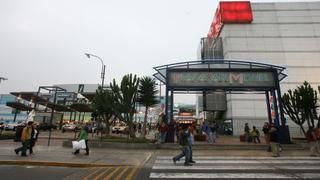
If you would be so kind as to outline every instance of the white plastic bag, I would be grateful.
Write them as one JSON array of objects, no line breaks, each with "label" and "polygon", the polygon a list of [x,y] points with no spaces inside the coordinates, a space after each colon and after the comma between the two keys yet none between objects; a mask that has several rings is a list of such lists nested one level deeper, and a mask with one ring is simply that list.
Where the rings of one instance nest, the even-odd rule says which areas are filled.
[{"label": "white plastic bag", "polygon": [[86,147],[85,140],[82,140],[78,141],[72,141],[73,149],[76,150],[82,149],[86,149]]},{"label": "white plastic bag", "polygon": [[80,140],[79,143],[80,149],[86,149],[86,147],[85,140]]},{"label": "white plastic bag", "polygon": [[74,150],[76,150],[80,149],[80,146],[78,141],[72,141],[72,146]]}]

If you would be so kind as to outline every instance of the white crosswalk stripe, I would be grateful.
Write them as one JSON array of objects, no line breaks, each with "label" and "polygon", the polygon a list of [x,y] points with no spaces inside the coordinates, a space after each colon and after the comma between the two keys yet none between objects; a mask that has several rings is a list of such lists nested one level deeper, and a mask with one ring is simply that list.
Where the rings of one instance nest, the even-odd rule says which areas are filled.
[{"label": "white crosswalk stripe", "polygon": [[275,158],[271,157],[228,157],[196,156],[192,158],[197,162],[192,166],[183,166],[184,159],[180,159],[177,164],[173,164],[172,156],[158,156],[155,160],[150,173],[150,179],[320,179],[320,157],[279,157]]}]

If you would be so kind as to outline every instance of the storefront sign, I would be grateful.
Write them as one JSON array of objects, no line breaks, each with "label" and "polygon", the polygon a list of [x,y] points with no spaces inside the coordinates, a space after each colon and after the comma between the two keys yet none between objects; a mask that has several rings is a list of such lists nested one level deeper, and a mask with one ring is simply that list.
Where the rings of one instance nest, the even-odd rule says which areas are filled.
[{"label": "storefront sign", "polygon": [[214,19],[210,27],[209,33],[207,34],[208,38],[214,38],[218,37],[223,26],[223,24],[232,23],[251,23],[253,20],[253,16],[250,2],[248,1],[241,1],[237,2],[220,2],[215,14]]},{"label": "storefront sign", "polygon": [[268,71],[264,71],[260,72],[259,71],[253,72],[240,72],[234,71],[228,72],[222,71],[224,72],[210,72],[194,71],[188,72],[182,71],[184,72],[169,72],[169,86],[180,87],[186,86],[199,87],[257,87],[272,87],[275,85],[273,73]]}]

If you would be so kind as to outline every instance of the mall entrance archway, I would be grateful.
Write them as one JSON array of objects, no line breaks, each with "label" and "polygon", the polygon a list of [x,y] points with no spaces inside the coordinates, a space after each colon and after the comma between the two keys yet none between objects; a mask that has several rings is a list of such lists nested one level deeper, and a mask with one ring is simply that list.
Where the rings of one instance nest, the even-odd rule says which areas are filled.
[{"label": "mall entrance archway", "polygon": [[[179,91],[212,92],[216,91],[241,92],[252,92],[252,91],[264,93],[266,98],[268,121],[273,123],[279,128],[280,142],[284,144],[290,143],[289,131],[284,114],[281,98],[280,81],[287,77],[284,73],[285,67],[268,64],[247,61],[229,60],[215,60],[190,61],[153,67],[158,72],[153,76],[166,85],[165,108],[165,112],[168,122],[173,121],[173,105],[174,93]],[[168,142],[174,142],[174,137],[169,135]]]}]

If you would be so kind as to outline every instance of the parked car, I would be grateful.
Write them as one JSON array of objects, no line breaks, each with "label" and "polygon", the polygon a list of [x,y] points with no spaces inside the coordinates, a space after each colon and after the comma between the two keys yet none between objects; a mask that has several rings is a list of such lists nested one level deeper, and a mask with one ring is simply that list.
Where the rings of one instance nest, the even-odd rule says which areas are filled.
[{"label": "parked car", "polygon": [[54,124],[49,125],[51,124],[49,123],[41,123],[37,126],[39,130],[43,130],[44,131],[52,129],[50,130],[54,129],[57,129],[57,126]]},{"label": "parked car", "polygon": [[62,126],[62,131],[63,133],[67,131],[70,131],[68,132],[73,131],[79,131],[81,129],[78,125],[74,124],[66,124]]},{"label": "parked car", "polygon": [[10,130],[15,131],[17,126],[19,125],[23,125],[26,123],[22,121],[16,122],[11,121],[11,122],[8,123],[4,125],[4,130]]},{"label": "parked car", "polygon": [[99,128],[95,125],[89,125],[88,128],[88,132],[91,133],[95,133],[98,129]]},{"label": "parked car", "polygon": [[112,133],[113,133],[120,134],[118,133],[127,134],[128,132],[128,127],[126,125],[120,124],[116,124],[116,125],[112,127]]},{"label": "parked car", "polygon": [[0,130],[4,130],[4,123],[2,122],[0,122]]}]

